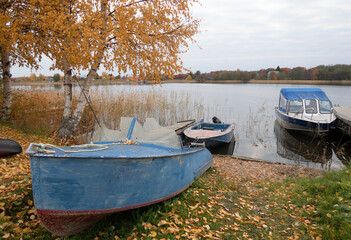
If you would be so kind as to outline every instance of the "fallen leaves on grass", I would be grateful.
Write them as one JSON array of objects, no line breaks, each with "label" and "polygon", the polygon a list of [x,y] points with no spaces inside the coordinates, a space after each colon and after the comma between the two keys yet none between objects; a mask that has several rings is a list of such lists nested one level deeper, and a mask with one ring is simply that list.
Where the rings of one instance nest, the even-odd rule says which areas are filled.
[{"label": "fallen leaves on grass", "polygon": [[[30,162],[28,157],[22,152],[21,154],[0,158],[0,237],[7,239],[29,237],[34,237],[38,229],[43,230],[40,226],[40,222],[36,215],[33,202],[31,184]],[[0,125],[0,138],[5,138],[14,140],[20,144],[24,150],[27,148],[30,142],[40,142],[44,139],[34,135],[28,135],[5,126]]]},{"label": "fallen leaves on grass", "polygon": [[[311,198],[304,189],[296,191],[297,185],[293,182],[285,184],[281,180],[286,177],[297,177],[301,176],[314,177],[319,175],[324,171],[295,166],[271,164],[259,162],[249,162],[226,156],[220,156],[214,155],[214,167],[207,172],[188,189],[178,196],[159,204],[159,210],[154,210],[150,206],[150,215],[146,217],[142,215],[129,232],[123,234],[117,226],[115,230],[101,228],[95,234],[96,239],[264,239],[297,239],[302,238],[321,239],[321,227],[316,219],[320,213],[315,206],[320,199]],[[29,158],[23,154],[0,159],[0,237],[4,239],[21,238],[35,238],[39,236],[49,239],[55,239],[56,237],[47,232],[40,224],[35,212],[31,190],[31,179]],[[12,139],[19,142],[25,150],[30,142],[46,142],[38,136],[24,134],[4,126],[0,126],[0,137]],[[333,204],[334,209],[341,208],[345,211],[351,211],[348,200],[341,196],[337,196],[338,202]],[[333,212],[325,212],[326,217],[332,220]],[[296,198],[304,202],[300,205],[295,202]],[[324,191],[323,186],[318,186],[317,190]],[[343,182],[335,184],[346,186]]]}]

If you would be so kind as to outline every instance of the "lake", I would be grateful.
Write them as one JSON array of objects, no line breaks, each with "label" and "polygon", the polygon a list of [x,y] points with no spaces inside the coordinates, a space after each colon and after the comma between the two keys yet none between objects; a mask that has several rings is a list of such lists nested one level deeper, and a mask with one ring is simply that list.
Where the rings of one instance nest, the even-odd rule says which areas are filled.
[{"label": "lake", "polygon": [[92,89],[100,91],[106,91],[111,93],[115,90],[122,91],[153,91],[172,92],[179,93],[179,97],[187,94],[195,101],[201,103],[204,107],[204,121],[210,121],[214,115],[226,123],[230,123],[234,122],[236,126],[235,133],[236,143],[234,151],[234,155],[243,157],[261,159],[267,161],[294,164],[299,164],[307,166],[329,169],[338,169],[351,160],[351,140],[348,138],[341,138],[339,135],[321,139],[314,139],[288,132],[275,123],[275,107],[278,103],[280,89],[284,87],[318,87],[325,91],[325,92],[334,105],[351,106],[351,86],[327,85],[317,85],[267,84],[225,84],[185,83],[167,83],[160,85],[102,85],[92,86]]}]

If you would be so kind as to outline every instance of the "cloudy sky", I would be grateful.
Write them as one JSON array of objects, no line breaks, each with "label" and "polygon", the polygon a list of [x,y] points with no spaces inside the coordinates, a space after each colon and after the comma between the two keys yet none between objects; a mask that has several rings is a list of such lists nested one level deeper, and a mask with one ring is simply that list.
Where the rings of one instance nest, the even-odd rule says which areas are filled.
[{"label": "cloudy sky", "polygon": [[197,37],[197,43],[201,48],[193,46],[187,54],[183,57],[185,66],[195,71],[207,72],[215,70],[257,70],[272,67],[290,67],[302,66],[308,68],[319,65],[340,64],[351,64],[351,0],[345,0],[225,0],[202,0],[202,7],[194,8],[194,15],[202,19],[201,28],[202,32]]},{"label": "cloudy sky", "polygon": [[[201,20],[201,32],[196,36],[197,44],[191,46],[188,52],[182,56],[185,67],[193,71],[209,72],[219,70],[256,70],[273,67],[294,67],[301,66],[309,68],[321,65],[344,64],[351,64],[351,0],[345,0],[209,0],[200,0],[201,5],[196,5],[193,10],[193,15]],[[26,76],[30,75],[30,70],[16,67],[12,70],[13,76]],[[50,63],[42,62],[43,69],[38,72],[46,75],[53,74],[48,71]]]}]

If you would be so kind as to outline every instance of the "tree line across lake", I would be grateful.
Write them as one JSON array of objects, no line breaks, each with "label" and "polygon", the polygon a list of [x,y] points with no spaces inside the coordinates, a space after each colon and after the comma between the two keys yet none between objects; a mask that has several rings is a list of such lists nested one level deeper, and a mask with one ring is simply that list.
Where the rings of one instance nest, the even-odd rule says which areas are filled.
[{"label": "tree line across lake", "polygon": [[208,73],[202,73],[198,71],[194,73],[178,74],[174,76],[174,79],[195,79],[199,81],[205,81],[238,80],[247,81],[252,79],[259,80],[351,80],[351,65],[341,64],[336,65],[327,65],[329,66],[321,65],[313,68],[307,69],[303,67],[287,68],[282,68],[278,67],[274,69],[275,68],[262,69],[258,71],[243,71],[239,70],[233,71],[216,71]]}]

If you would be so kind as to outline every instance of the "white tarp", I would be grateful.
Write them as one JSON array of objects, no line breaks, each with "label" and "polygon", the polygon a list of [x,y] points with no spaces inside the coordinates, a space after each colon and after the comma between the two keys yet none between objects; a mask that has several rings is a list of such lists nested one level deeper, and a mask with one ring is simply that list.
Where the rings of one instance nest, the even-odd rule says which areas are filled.
[{"label": "white tarp", "polygon": [[[146,143],[150,143],[166,147],[181,149],[181,143],[179,137],[175,132],[176,131],[163,127],[161,127],[157,121],[153,118],[147,118],[143,126],[139,122],[135,122],[132,134],[130,138],[131,141],[136,141]],[[96,135],[93,140],[93,142],[114,141],[122,141],[127,139],[128,134],[133,118],[121,117],[120,130],[113,130],[109,129],[104,125],[97,131]]]}]

